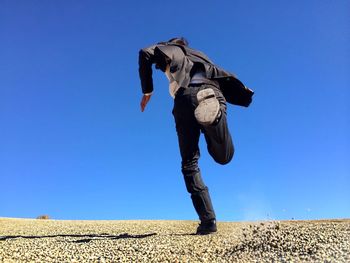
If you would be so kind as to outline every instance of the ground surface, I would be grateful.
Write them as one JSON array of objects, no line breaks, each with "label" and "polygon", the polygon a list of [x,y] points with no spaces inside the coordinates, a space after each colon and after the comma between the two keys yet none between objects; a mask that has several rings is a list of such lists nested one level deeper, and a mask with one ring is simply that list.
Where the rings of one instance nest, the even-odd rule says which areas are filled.
[{"label": "ground surface", "polygon": [[0,218],[0,262],[350,262],[350,219],[342,220],[296,221],[237,222],[219,222],[217,235],[199,236],[193,235],[197,225],[195,221],[76,221]]}]

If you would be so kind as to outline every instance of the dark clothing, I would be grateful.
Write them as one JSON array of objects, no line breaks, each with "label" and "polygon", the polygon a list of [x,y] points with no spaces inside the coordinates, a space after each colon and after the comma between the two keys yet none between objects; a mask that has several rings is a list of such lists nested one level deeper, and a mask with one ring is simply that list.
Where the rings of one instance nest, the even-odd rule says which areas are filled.
[{"label": "dark clothing", "polygon": [[[200,153],[198,144],[199,142],[200,132],[204,133],[208,151],[209,153],[217,163],[226,164],[231,161],[234,153],[234,148],[231,136],[228,128],[226,116],[226,102],[247,107],[251,103],[253,92],[242,84],[234,75],[219,68],[212,63],[207,56],[200,52],[184,46],[171,43],[160,43],[147,48],[141,49],[139,55],[139,72],[143,94],[153,92],[152,68],[152,64],[155,64],[157,68],[165,72],[167,65],[169,65],[171,75],[180,87],[177,91],[174,101],[173,115],[175,120],[182,163],[182,170],[187,190],[191,195],[192,201],[195,209],[199,217],[202,222],[209,222],[215,218],[215,214],[207,186],[203,182],[198,164]],[[199,124],[194,114],[195,109],[198,105],[197,96],[198,91],[208,88],[214,89],[216,99],[219,101],[221,115],[216,123],[208,126],[203,126]],[[196,76],[192,82],[197,84],[191,84],[191,77]]]},{"label": "dark clothing", "polygon": [[[218,88],[212,85],[204,84],[197,84],[199,85],[191,86],[186,89],[180,89],[175,98],[173,112],[176,124],[176,130],[179,137],[179,143],[182,160],[186,160],[192,157],[193,153],[197,151],[199,152],[198,145],[200,130],[204,133],[208,151],[215,161],[221,164],[226,164],[232,159],[233,151],[232,140],[228,129],[226,115],[226,103],[225,99]],[[199,125],[194,115],[194,111],[198,104],[197,98],[196,96],[199,90],[209,88],[214,89],[215,95],[219,102],[222,115],[218,123],[214,125],[204,127]]]},{"label": "dark clothing", "polygon": [[[205,84],[198,84],[185,89],[181,88],[175,96],[173,113],[176,125],[176,129],[178,137],[180,151],[182,159],[182,170],[187,190],[191,195],[192,201],[198,215],[202,222],[208,221],[215,218],[215,213],[211,201],[207,186],[203,182],[198,164],[200,153],[198,145],[201,129],[204,134],[207,145],[208,151],[215,161],[221,164],[227,164],[232,158],[234,153],[234,149],[230,133],[228,129],[226,117],[226,102],[221,92],[216,86]],[[198,106],[197,95],[198,91],[211,87],[215,92],[216,97],[219,101],[222,114],[218,123],[212,126],[203,127],[199,125],[194,115],[194,109]]]},{"label": "dark clothing", "polygon": [[180,87],[186,88],[190,82],[194,69],[198,66],[202,67],[206,74],[207,79],[216,80],[219,84],[219,88],[222,92],[227,102],[237,105],[248,107],[251,102],[254,92],[248,88],[233,74],[229,73],[215,65],[206,55],[199,51],[184,46],[171,43],[162,43],[139,50],[139,72],[141,83],[143,93],[149,93],[153,91],[152,64],[156,64],[156,68],[161,69],[164,73],[166,64],[170,64],[170,71]]}]

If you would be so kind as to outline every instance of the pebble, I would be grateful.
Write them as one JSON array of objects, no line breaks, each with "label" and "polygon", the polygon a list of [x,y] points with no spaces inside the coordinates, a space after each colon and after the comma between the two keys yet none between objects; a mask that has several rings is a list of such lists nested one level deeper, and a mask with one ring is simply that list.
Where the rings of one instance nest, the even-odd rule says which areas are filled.
[{"label": "pebble", "polygon": [[100,263],[115,262],[241,262],[350,262],[350,220],[276,221],[252,222],[218,222],[218,233],[212,235],[198,236],[193,234],[199,222],[191,221],[162,221],[158,220],[150,221],[106,221],[102,220],[98,221],[43,220],[33,219],[18,219],[0,218],[0,262],[96,262]]}]

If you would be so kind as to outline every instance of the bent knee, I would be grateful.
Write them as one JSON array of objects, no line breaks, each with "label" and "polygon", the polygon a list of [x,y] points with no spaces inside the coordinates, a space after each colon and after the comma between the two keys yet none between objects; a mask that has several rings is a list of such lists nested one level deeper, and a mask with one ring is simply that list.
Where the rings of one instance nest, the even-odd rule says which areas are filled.
[{"label": "bent knee", "polygon": [[233,158],[234,152],[231,153],[231,154],[224,156],[219,157],[221,158],[214,158],[214,160],[218,163],[222,165],[228,164]]},{"label": "bent knee", "polygon": [[216,160],[215,159],[216,162],[222,165],[225,165],[229,163],[232,159],[232,156],[231,158]]}]

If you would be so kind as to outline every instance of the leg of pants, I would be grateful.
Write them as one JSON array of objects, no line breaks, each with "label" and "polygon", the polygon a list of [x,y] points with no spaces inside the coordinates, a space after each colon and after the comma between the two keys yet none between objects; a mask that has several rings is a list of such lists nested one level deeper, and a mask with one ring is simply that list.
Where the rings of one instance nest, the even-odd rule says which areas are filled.
[{"label": "leg of pants", "polygon": [[[216,86],[208,84],[200,84],[198,85],[189,87],[186,89],[181,89],[176,96],[175,100],[173,113],[175,118],[178,135],[179,136],[185,133],[187,134],[182,137],[188,137],[187,133],[193,133],[198,127],[204,134],[207,144],[207,148],[209,153],[218,164],[227,164],[232,160],[234,153],[234,148],[231,135],[230,134],[227,123],[226,110],[226,101],[220,90]],[[194,116],[194,109],[198,106],[197,95],[198,91],[209,88],[213,89],[220,105],[221,115],[219,122],[214,125],[202,126],[198,124]],[[189,139],[180,145],[180,149],[182,156],[189,152],[187,144],[191,145],[194,137],[191,135]],[[198,138],[195,144],[198,149]],[[185,131],[180,131],[182,133],[179,133],[180,129]],[[190,130],[188,132],[184,129]]]},{"label": "leg of pants", "polygon": [[203,222],[210,220],[215,219],[215,214],[207,186],[203,182],[198,164],[198,160],[200,156],[200,153],[198,145],[200,134],[200,127],[195,118],[194,115],[193,95],[188,88],[182,94],[178,94],[175,99],[173,114],[175,119],[176,127],[179,143],[180,151],[182,159],[182,170],[187,190],[191,194],[192,202],[200,220]]},{"label": "leg of pants", "polygon": [[204,85],[199,89],[207,88],[211,88],[214,90],[216,98],[217,98],[220,104],[221,116],[219,121],[217,124],[203,127],[202,126],[207,144],[207,148],[209,153],[217,163],[223,164],[227,164],[232,160],[234,152],[234,148],[231,135],[228,128],[226,114],[226,101],[219,89],[212,85]]}]

